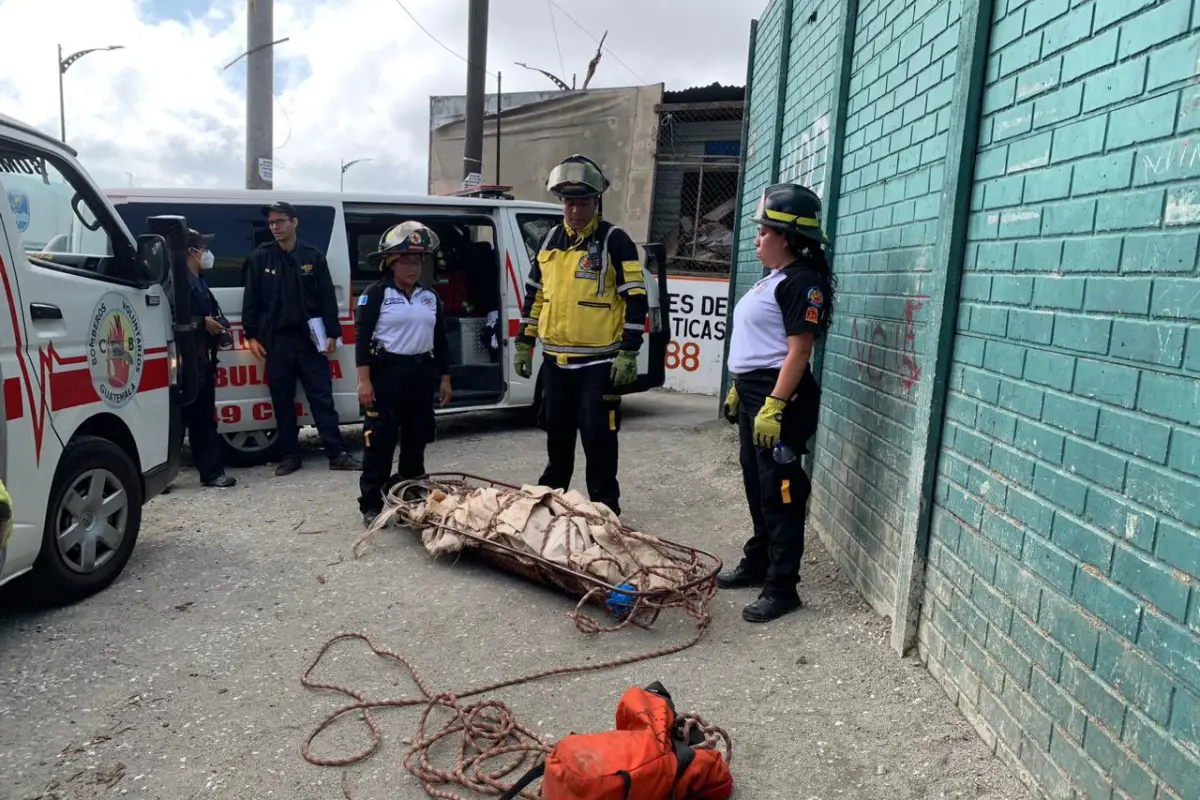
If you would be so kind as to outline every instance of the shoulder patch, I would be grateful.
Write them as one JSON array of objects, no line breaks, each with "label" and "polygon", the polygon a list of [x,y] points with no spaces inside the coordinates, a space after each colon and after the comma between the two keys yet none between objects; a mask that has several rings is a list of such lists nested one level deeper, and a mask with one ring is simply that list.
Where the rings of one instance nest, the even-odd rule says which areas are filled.
[{"label": "shoulder patch", "polygon": [[807,300],[811,305],[820,308],[824,302],[824,297],[823,293],[819,287],[814,286],[807,289]]},{"label": "shoulder patch", "polygon": [[819,313],[816,307],[810,306],[805,313],[805,320],[810,323],[815,324],[819,324]]},{"label": "shoulder patch", "polygon": [[359,297],[357,305],[362,306],[367,305],[368,301],[368,294],[365,292]]}]

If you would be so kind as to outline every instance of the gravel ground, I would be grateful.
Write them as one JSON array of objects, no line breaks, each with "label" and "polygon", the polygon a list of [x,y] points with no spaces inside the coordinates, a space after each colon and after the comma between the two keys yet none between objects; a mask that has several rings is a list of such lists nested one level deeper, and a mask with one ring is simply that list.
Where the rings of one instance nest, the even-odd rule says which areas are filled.
[{"label": "gravel ground", "polygon": [[[356,474],[328,472],[311,437],[304,470],[278,479],[266,468],[233,471],[241,484],[231,491],[203,490],[190,470],[148,507],[140,543],[123,577],[107,591],[79,605],[53,611],[9,607],[0,617],[0,798],[152,797],[157,798],[340,798],[344,770],[310,765],[299,754],[304,737],[344,698],[301,686],[299,676],[322,645],[337,633],[360,631],[411,659],[436,691],[458,691],[553,667],[601,661],[682,641],[694,630],[683,614],[664,615],[653,628],[587,638],[564,617],[575,603],[536,585],[468,563],[430,562],[415,537],[387,530],[358,561],[349,549],[362,530],[355,506]],[[931,678],[913,659],[898,660],[887,646],[886,622],[873,615],[812,536],[802,572],[805,609],[767,626],[750,626],[738,614],[752,592],[719,593],[711,631],[698,646],[673,656],[597,673],[554,678],[497,692],[522,722],[547,737],[611,727],[616,702],[627,687],[662,680],[679,706],[727,729],[734,743],[735,798],[962,798],[1010,800],[1029,796],[1014,776],[988,752]],[[730,427],[711,424],[713,399],[657,392],[627,399],[621,473],[627,524],[734,559],[748,527]],[[427,461],[431,470],[460,470],[518,482],[537,479],[545,440],[517,413],[446,418]],[[419,713],[408,709],[379,712],[384,744],[374,757],[347,770],[350,793],[361,800],[426,796],[401,763]],[[374,698],[415,696],[408,674],[354,643],[341,644],[320,677],[350,685]],[[351,755],[369,742],[365,727],[348,716],[316,741],[317,755]]]}]

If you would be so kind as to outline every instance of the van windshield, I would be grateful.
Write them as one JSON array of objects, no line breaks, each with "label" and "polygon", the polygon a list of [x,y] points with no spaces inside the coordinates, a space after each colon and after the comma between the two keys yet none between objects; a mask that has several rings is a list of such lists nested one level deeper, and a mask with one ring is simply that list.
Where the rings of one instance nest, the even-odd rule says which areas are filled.
[{"label": "van windshield", "polygon": [[21,247],[29,257],[55,265],[97,270],[114,255],[111,239],[99,222],[95,211],[66,174],[49,160],[30,156],[25,152],[0,147],[0,186],[21,238]]}]

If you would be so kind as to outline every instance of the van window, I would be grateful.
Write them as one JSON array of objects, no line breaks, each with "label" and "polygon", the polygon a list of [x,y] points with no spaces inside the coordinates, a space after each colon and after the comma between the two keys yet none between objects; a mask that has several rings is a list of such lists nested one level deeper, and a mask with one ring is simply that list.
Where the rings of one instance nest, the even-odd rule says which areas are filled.
[{"label": "van window", "polygon": [[537,215],[529,214],[518,214],[517,218],[521,233],[527,252],[530,263],[534,261],[542,245],[552,228],[563,220],[560,215],[553,216],[542,214]]},{"label": "van window", "polygon": [[63,170],[51,159],[34,156],[19,150],[0,150],[0,189],[15,220],[21,247],[29,258],[40,266],[78,270],[122,281],[136,281],[135,264],[127,247],[121,247],[119,254],[114,248],[114,241],[105,225],[112,225],[111,218],[105,215],[91,189],[81,181],[72,182],[73,172]]},{"label": "van window", "polygon": [[434,212],[427,215],[368,214],[351,212],[346,215],[347,235],[350,251],[352,290],[356,294],[381,277],[380,269],[368,262],[369,254],[377,250],[381,236],[392,226],[406,220],[418,221],[430,227],[439,238],[440,246],[434,258],[426,264],[420,279],[423,285],[432,287],[441,296],[448,316],[474,315],[481,310],[496,310],[500,304],[500,259],[495,247],[494,219],[490,215]]},{"label": "van window", "polygon": [[[117,205],[118,213],[135,236],[148,232],[147,217],[163,215],[182,215],[190,227],[204,234],[216,234],[209,245],[214,258],[214,267],[204,275],[211,288],[236,288],[244,285],[243,266],[252,251],[260,245],[273,241],[262,212],[263,205],[198,203],[130,202]],[[333,207],[296,205],[299,224],[297,233],[299,239],[327,253],[331,243],[335,211]]]}]

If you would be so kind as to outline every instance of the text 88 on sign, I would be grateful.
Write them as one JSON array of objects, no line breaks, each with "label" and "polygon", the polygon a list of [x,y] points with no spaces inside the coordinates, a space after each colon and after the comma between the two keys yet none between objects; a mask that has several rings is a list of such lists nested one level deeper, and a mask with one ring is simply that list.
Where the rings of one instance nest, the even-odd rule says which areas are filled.
[{"label": "text 88 on sign", "polygon": [[665,387],[679,391],[700,394],[715,394],[719,392],[724,353],[724,341],[727,334],[729,314],[728,293],[728,280],[723,278],[688,278],[673,276],[669,280],[669,286],[672,290],[668,295],[669,311],[671,323],[671,340],[668,345],[665,360],[666,374]]}]

